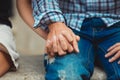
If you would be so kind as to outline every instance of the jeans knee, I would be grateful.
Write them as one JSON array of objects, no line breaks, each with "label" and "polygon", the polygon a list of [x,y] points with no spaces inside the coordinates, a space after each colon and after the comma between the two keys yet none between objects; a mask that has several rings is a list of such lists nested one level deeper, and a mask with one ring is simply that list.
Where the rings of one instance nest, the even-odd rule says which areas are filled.
[{"label": "jeans knee", "polygon": [[69,71],[63,70],[59,70],[55,73],[47,73],[45,77],[46,79],[47,80],[83,80],[80,75],[76,73],[73,71],[67,72]]}]

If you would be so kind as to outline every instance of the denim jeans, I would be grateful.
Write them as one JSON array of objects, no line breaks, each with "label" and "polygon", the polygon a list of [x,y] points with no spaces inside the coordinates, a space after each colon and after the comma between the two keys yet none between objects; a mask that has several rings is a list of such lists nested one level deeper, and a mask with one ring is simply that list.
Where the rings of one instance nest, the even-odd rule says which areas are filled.
[{"label": "denim jeans", "polygon": [[78,45],[80,52],[78,53],[73,52],[68,54],[64,56],[55,56],[54,58],[48,59],[47,55],[46,57],[45,55],[45,64],[46,72],[45,79],[48,80],[90,80],[90,78],[92,75],[94,69],[94,65],[95,57],[99,60],[103,68],[107,75],[107,80],[120,80],[120,65],[118,64],[117,63],[119,59],[111,63],[107,60],[109,60],[109,58],[105,58],[105,54],[107,53],[107,49],[111,46],[118,42],[120,42],[120,23],[116,23],[116,24],[110,27],[106,27],[106,26],[103,21],[99,18],[86,18],[83,23],[80,31],[73,30],[74,33],[80,36],[80,42],[79,40]]}]

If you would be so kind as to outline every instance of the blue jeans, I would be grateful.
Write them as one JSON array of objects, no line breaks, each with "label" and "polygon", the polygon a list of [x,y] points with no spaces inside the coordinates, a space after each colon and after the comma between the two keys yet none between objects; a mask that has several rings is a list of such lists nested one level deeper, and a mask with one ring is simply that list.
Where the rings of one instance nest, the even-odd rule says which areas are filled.
[{"label": "blue jeans", "polygon": [[107,49],[111,46],[118,42],[120,42],[120,23],[116,23],[116,24],[110,27],[106,27],[106,26],[103,21],[99,18],[87,18],[89,19],[85,19],[83,23],[80,31],[73,30],[74,33],[80,36],[80,40],[78,43],[79,48],[80,52],[78,53],[73,52],[68,54],[64,56],[55,56],[55,58],[49,59],[48,59],[46,55],[45,59],[47,59],[47,61],[45,61],[46,74],[45,77],[46,80],[90,80],[90,78],[92,75],[94,69],[94,65],[95,57],[97,57],[97,58],[100,62],[107,75],[107,80],[120,80],[120,65],[117,64],[118,60],[115,60],[117,61],[111,63],[107,61],[110,59],[104,57],[107,52]]}]

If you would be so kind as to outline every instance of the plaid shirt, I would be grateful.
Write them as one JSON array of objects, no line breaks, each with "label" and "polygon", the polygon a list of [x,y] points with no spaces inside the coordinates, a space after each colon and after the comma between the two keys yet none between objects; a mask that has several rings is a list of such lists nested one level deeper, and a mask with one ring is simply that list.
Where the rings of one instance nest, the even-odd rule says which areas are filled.
[{"label": "plaid shirt", "polygon": [[45,30],[48,30],[48,26],[50,23],[57,22],[63,22],[68,26],[79,31],[80,31],[80,29],[84,19],[86,18],[99,17],[105,22],[108,27],[116,23],[116,22],[120,21],[120,0],[32,0],[33,11],[33,15],[35,20],[34,27],[40,27]]}]

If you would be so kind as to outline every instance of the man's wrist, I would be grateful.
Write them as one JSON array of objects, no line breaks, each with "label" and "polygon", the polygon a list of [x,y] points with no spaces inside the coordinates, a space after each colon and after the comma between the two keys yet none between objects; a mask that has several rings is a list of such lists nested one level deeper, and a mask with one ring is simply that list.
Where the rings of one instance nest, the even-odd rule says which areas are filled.
[{"label": "man's wrist", "polygon": [[56,22],[52,23],[48,25],[49,31],[53,30],[55,27],[60,27],[58,26],[65,24],[62,22]]}]

